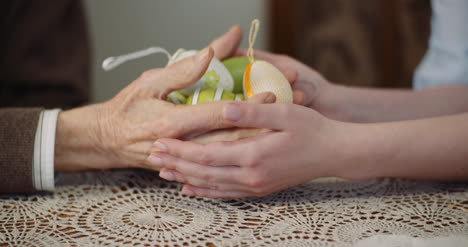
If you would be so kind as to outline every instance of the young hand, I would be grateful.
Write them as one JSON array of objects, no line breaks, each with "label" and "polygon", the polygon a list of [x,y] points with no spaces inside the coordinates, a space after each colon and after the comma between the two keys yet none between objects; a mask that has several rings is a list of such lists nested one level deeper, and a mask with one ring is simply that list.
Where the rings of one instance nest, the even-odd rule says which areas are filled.
[{"label": "young hand", "polygon": [[352,124],[338,122],[325,118],[313,110],[302,106],[290,104],[263,104],[229,103],[222,112],[214,112],[215,115],[221,115],[227,121],[238,127],[263,128],[263,133],[253,137],[233,142],[221,142],[206,144],[200,144],[172,139],[158,139],[159,152],[152,153],[154,165],[162,168],[160,177],[188,184],[183,187],[183,194],[217,198],[234,198],[258,196],[263,196],[319,177],[338,176],[342,174],[341,167],[342,162],[350,151],[350,141],[354,133]]}]

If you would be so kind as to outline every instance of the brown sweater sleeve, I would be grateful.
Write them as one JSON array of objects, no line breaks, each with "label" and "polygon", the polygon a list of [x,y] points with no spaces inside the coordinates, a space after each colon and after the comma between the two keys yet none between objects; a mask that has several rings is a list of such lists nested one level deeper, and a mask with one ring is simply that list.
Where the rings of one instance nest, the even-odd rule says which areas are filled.
[{"label": "brown sweater sleeve", "polygon": [[86,103],[90,94],[89,65],[90,51],[82,2],[78,0],[50,0],[46,1],[26,0],[1,0],[0,5],[0,144],[0,193],[34,192],[32,177],[35,132],[37,128],[40,111],[44,108],[60,108],[65,109],[75,107]]},{"label": "brown sweater sleeve", "polygon": [[0,110],[0,193],[30,192],[34,191],[32,176],[32,168],[34,148],[34,140],[40,113],[43,109],[39,108],[5,108]]}]

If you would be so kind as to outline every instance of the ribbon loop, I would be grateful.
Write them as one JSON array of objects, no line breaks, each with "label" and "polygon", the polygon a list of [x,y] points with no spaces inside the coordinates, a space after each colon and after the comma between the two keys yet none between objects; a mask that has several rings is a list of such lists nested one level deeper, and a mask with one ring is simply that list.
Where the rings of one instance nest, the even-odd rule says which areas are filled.
[{"label": "ribbon loop", "polygon": [[258,29],[259,31],[260,22],[258,19],[254,19],[251,24],[249,35],[249,47],[247,52],[247,56],[251,64],[252,63],[254,62],[254,50],[253,48],[257,37]]}]

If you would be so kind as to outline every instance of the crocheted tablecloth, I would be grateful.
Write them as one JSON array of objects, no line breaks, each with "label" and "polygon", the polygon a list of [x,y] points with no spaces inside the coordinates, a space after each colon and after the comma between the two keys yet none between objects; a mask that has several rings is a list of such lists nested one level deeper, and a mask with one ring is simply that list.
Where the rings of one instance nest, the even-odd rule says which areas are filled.
[{"label": "crocheted tablecloth", "polygon": [[61,174],[55,192],[25,196],[12,196],[0,198],[0,246],[127,246],[332,246],[350,246],[377,235],[402,235],[409,238],[423,239],[445,236],[468,236],[468,183],[430,183],[387,179],[355,182],[338,181],[312,182],[261,198],[234,200],[224,200],[188,197],[180,194],[181,184],[161,180],[156,172],[136,170],[103,171]]}]

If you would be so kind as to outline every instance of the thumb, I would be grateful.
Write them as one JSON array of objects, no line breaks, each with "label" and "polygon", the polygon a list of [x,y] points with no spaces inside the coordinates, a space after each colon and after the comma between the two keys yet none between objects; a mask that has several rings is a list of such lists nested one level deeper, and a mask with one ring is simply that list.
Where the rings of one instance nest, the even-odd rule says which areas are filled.
[{"label": "thumb", "polygon": [[250,103],[257,104],[264,104],[275,103],[276,99],[276,96],[271,92],[262,92],[264,93],[257,94],[248,99],[249,104]]},{"label": "thumb", "polygon": [[317,86],[311,81],[299,80],[293,85],[294,93],[294,103],[303,105],[308,106],[310,106],[317,95]]},{"label": "thumb", "polygon": [[215,55],[219,60],[223,60],[232,56],[237,50],[242,40],[242,30],[240,26],[236,25],[237,26],[234,26],[227,32],[223,35],[213,41],[210,45],[213,48]]},{"label": "thumb", "polygon": [[251,104],[238,102],[226,104],[223,109],[223,117],[226,121],[231,122],[234,126],[238,127],[257,128],[265,128],[275,130],[280,130],[285,128],[288,122],[289,112],[288,108],[294,106],[291,104]]},{"label": "thumb", "polygon": [[166,99],[167,94],[175,90],[188,87],[198,81],[206,71],[214,55],[213,49],[211,47],[207,47],[194,56],[189,57],[175,63],[163,69],[154,71],[153,75],[149,75],[149,80],[146,80],[146,89],[152,91],[152,95],[159,99]]}]

